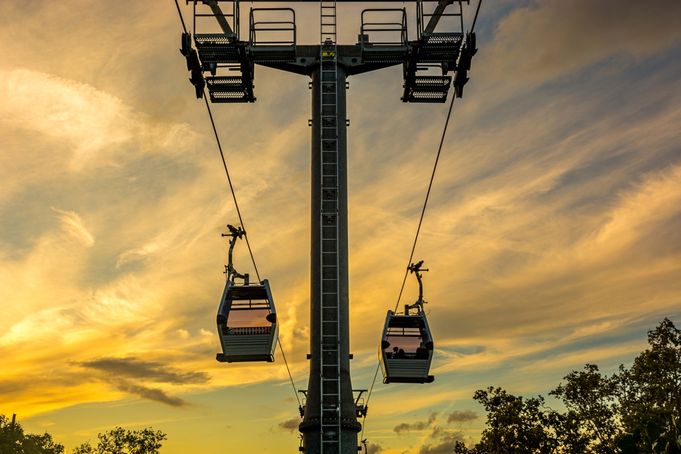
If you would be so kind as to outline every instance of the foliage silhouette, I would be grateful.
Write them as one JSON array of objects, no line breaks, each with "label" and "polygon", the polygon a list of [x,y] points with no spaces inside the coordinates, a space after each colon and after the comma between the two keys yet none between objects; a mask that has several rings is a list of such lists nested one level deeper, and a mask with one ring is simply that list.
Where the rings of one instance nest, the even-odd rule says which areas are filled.
[{"label": "foliage silhouette", "polygon": [[[89,442],[84,443],[74,449],[72,454],[158,454],[163,442],[166,438],[166,433],[148,428],[134,431],[117,427],[109,431],[99,434],[97,446],[93,447]],[[64,446],[54,441],[51,435],[46,433],[41,435],[31,434],[26,434],[19,423],[13,423],[5,415],[0,415],[0,454],[65,454]]]},{"label": "foliage silhouette", "polygon": [[630,368],[621,367],[611,376],[602,375],[597,365],[587,363],[581,371],[573,371],[564,377],[564,381],[548,394],[564,403],[565,411],[561,412],[546,407],[542,396],[525,399],[511,394],[500,388],[491,387],[475,392],[474,399],[484,406],[487,416],[486,426],[478,443],[469,447],[458,441],[453,452],[460,454],[554,453],[567,454],[681,454],[681,331],[666,317],[656,328],[648,333],[649,348],[639,354]]},{"label": "foliage silhouette", "polygon": [[26,434],[20,424],[16,422],[14,423],[3,415],[0,415],[0,454],[64,454],[64,449],[63,445],[56,443],[49,434],[38,435],[34,434]]},{"label": "foliage silhouette", "polygon": [[134,431],[117,427],[109,431],[99,434],[97,446],[93,447],[89,442],[84,443],[74,449],[73,454],[158,454],[164,440],[166,439],[166,434],[161,431],[157,431],[150,428],[146,428]]}]

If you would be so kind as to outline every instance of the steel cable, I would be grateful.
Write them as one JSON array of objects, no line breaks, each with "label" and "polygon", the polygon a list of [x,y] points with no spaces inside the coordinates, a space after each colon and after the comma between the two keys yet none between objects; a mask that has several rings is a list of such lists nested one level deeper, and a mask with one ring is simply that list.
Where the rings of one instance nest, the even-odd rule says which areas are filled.
[{"label": "steel cable", "polygon": [[[247,232],[243,220],[230,174],[228,168],[225,157],[210,105],[204,87],[203,92],[203,98],[209,117],[214,135],[228,183],[229,189],[231,193],[240,223],[242,229]],[[294,382],[288,362],[278,335],[277,333],[277,341],[294,393],[297,402],[300,408],[301,404],[297,389]],[[244,236],[257,279],[261,281],[260,275],[249,240],[247,233]],[[182,27],[186,34],[188,31],[179,5],[178,0],[174,1]]]},{"label": "steel cable", "polygon": [[[447,128],[451,117],[452,110],[454,103],[455,97],[453,94],[450,104],[445,124],[443,130],[435,161],[431,175],[424,202],[421,212],[417,228],[406,269],[394,309],[395,313],[398,308],[405,286],[409,271],[408,267],[412,263],[413,257],[418,240],[432,187],[442,149]],[[380,367],[380,361],[376,367],[371,386],[368,392],[365,404],[367,407],[377,378]],[[365,412],[362,425],[362,438],[364,433],[366,418]]]},{"label": "steel cable", "polygon": [[[424,202],[421,212],[416,232],[410,253],[409,259],[407,265],[395,306],[394,311],[396,312],[399,306],[409,272],[409,266],[411,265],[423,222],[437,168],[451,116],[454,103],[456,96],[452,95],[445,123],[443,129],[434,164],[431,174]],[[365,404],[367,407],[380,369],[380,359],[375,370],[371,385],[368,392]],[[476,24],[482,0],[479,0],[471,27],[471,33],[473,32]],[[365,412],[362,423],[362,430],[360,440],[362,440],[364,435],[365,430],[367,413]]]},{"label": "steel cable", "polygon": [[244,235],[249,253],[258,281],[260,282],[261,280],[257,266],[249,240],[248,235],[237,200],[230,174],[227,166],[224,154],[211,110],[204,87],[203,94],[203,98],[207,109],[214,134],[221,158],[224,170],[227,177],[229,188],[233,199],[240,224],[245,233]]}]

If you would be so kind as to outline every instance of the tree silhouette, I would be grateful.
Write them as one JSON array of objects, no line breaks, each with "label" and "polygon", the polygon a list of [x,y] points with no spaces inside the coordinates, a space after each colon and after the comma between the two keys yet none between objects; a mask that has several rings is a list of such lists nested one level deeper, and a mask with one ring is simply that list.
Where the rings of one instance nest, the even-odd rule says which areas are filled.
[{"label": "tree silhouette", "polygon": [[[565,382],[561,384],[549,394],[561,399],[565,405],[572,419],[575,433],[580,435],[584,446],[590,448],[589,452],[606,454],[616,452],[616,439],[621,433],[617,417],[618,407],[617,403],[618,383],[617,377],[610,378],[602,376],[597,365],[586,364],[583,371],[573,371],[564,378]],[[558,424],[555,429],[560,433],[565,433]]]},{"label": "tree silhouette", "polygon": [[56,443],[49,434],[38,435],[34,434],[26,434],[19,423],[10,421],[6,416],[0,414],[0,453],[23,454],[64,454],[64,449],[63,445]]},{"label": "tree silhouette", "polygon": [[650,347],[640,354],[629,369],[620,366],[620,371],[616,377],[619,382],[618,396],[623,434],[620,441],[620,447],[628,452],[653,453],[669,452],[681,453],[681,434],[679,425],[681,412],[681,333],[669,319],[665,318],[656,329],[649,332],[648,341]]},{"label": "tree silhouette", "polygon": [[629,369],[621,365],[618,372],[609,377],[602,374],[597,365],[587,363],[581,371],[573,371],[564,377],[564,381],[548,394],[563,401],[565,412],[545,408],[543,396],[527,399],[513,395],[500,388],[491,387],[476,391],[473,398],[483,405],[487,414],[486,426],[478,443],[470,448],[458,442],[454,452],[461,454],[551,453],[572,454],[681,454],[681,331],[666,317],[656,328],[648,333],[649,348],[638,355]]},{"label": "tree silhouette", "polygon": [[116,428],[98,435],[98,442],[96,448],[92,446],[89,442],[84,443],[74,449],[73,454],[158,454],[162,445],[162,441],[166,439],[166,434],[162,432],[147,428],[135,431],[127,430],[117,426]]}]

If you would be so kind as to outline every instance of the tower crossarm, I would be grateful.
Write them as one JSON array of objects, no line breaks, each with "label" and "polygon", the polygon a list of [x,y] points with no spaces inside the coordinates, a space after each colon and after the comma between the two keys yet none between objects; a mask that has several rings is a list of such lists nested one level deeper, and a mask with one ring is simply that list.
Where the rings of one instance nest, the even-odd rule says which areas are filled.
[{"label": "tower crossarm", "polygon": [[[338,65],[343,67],[347,76],[359,74],[402,64],[404,80],[402,101],[413,103],[444,103],[454,80],[458,97],[467,79],[463,73],[455,78],[449,74],[459,70],[457,64],[466,40],[463,30],[462,3],[469,0],[416,0],[416,39],[408,41],[406,8],[371,8],[362,11],[357,44],[339,44],[335,42],[336,24],[328,13],[322,13],[322,32],[333,38],[336,48]],[[201,84],[207,87],[212,102],[254,102],[254,66],[258,65],[293,73],[310,76],[319,64],[321,46],[317,44],[297,44],[296,12],[290,7],[250,8],[248,40],[239,40],[239,1],[230,1],[232,9],[226,10],[219,5],[227,0],[189,0],[195,5],[194,20],[196,28],[200,28],[196,18],[214,17],[223,33],[204,33],[194,30],[194,39],[200,62],[194,67],[192,81],[197,88],[197,97],[201,92]],[[447,22],[447,30],[440,30],[444,18],[460,19]]]}]

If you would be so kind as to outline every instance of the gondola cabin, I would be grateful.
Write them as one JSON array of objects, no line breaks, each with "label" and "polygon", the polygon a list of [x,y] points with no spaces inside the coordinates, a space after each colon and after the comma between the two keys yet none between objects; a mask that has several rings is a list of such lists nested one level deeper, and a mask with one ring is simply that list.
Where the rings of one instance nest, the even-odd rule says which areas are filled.
[{"label": "gondola cabin", "polygon": [[429,372],[433,354],[433,343],[431,333],[424,313],[420,311],[416,314],[397,314],[392,311],[388,311],[381,341],[380,360],[384,383],[430,383],[435,379]]},{"label": "gondola cabin", "polygon": [[241,362],[256,361],[273,362],[278,332],[277,316],[268,281],[264,279],[260,284],[238,285],[228,280],[222,297],[217,316],[217,327],[223,353],[218,353],[216,359],[221,362]]}]

